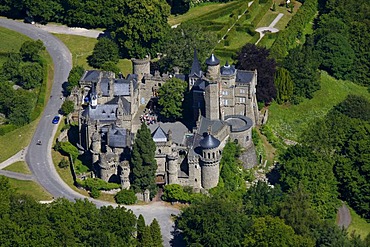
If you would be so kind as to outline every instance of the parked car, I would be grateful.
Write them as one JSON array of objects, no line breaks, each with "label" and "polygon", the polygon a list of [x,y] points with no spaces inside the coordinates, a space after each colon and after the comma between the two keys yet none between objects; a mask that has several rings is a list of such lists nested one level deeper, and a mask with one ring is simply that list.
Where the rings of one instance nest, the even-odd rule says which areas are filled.
[{"label": "parked car", "polygon": [[58,124],[58,123],[60,119],[60,117],[59,116],[55,116],[52,121],[53,124]]}]

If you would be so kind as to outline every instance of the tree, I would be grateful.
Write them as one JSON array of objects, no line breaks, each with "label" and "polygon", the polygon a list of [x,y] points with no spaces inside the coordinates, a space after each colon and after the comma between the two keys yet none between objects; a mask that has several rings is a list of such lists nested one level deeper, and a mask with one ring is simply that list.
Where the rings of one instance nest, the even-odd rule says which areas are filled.
[{"label": "tree", "polygon": [[21,82],[20,82],[24,89],[31,89],[35,88],[40,85],[43,79],[43,68],[37,63],[26,62],[21,66],[20,71]]},{"label": "tree", "polygon": [[355,54],[347,38],[344,36],[335,32],[327,35],[319,39],[316,47],[319,51],[322,61],[321,67],[327,71],[335,77],[339,79],[350,79],[348,76],[351,71],[355,56]]},{"label": "tree", "polygon": [[38,41],[25,41],[22,45],[20,49],[20,53],[24,61],[33,62],[38,61],[40,58],[39,54],[42,50],[46,49],[45,48],[41,40],[36,40]]},{"label": "tree", "polygon": [[335,105],[335,110],[336,110],[345,115],[351,118],[355,118],[370,122],[370,101],[366,98],[364,96],[356,95],[348,95],[347,98],[336,106]]},{"label": "tree", "polygon": [[81,66],[76,66],[72,68],[69,74],[68,80],[66,88],[67,93],[70,94],[72,89],[76,86],[78,86],[78,84],[85,71],[85,69]]},{"label": "tree", "polygon": [[143,0],[141,1],[123,1],[120,7],[119,14],[114,16],[114,25],[110,28],[112,32],[112,36],[119,46],[122,56],[126,58],[143,58],[148,55],[156,57],[158,52],[161,52],[161,48],[170,28],[167,22],[167,19],[170,14],[170,8],[166,2],[162,0]]},{"label": "tree", "polygon": [[150,190],[152,197],[156,190],[155,175],[157,168],[156,160],[154,159],[156,147],[151,135],[149,128],[143,123],[140,128],[137,132],[133,146],[131,156],[131,171],[132,171],[130,175],[132,188],[137,192],[142,192],[148,189]]},{"label": "tree", "polygon": [[293,84],[289,71],[283,68],[278,68],[275,74],[275,84],[277,91],[276,101],[280,104],[286,102],[288,102],[291,98],[293,94]]},{"label": "tree", "polygon": [[302,186],[310,196],[311,205],[322,218],[330,218],[335,215],[339,201],[338,202],[337,183],[333,171],[333,165],[330,161],[322,159],[306,147],[297,145],[291,147],[287,150],[288,154],[284,155],[281,160],[281,165],[279,169],[279,173],[281,177],[280,182],[284,190],[287,191],[295,190]]},{"label": "tree", "polygon": [[65,100],[62,105],[61,108],[62,111],[65,116],[66,116],[73,112],[74,110],[74,102],[70,100]]},{"label": "tree", "polygon": [[117,44],[113,41],[107,38],[100,38],[95,46],[92,55],[88,56],[88,61],[89,65],[95,68],[102,68],[103,65],[107,62],[113,62],[115,65],[119,60],[119,50]]},{"label": "tree", "polygon": [[186,192],[184,190],[182,186],[178,184],[169,184],[164,187],[163,195],[162,196],[162,200],[170,202],[177,202],[175,201],[182,202],[189,202],[190,200],[190,195]]},{"label": "tree", "polygon": [[124,189],[120,191],[115,195],[115,201],[119,204],[124,204],[128,205],[135,204],[137,199],[134,191],[132,190],[126,190]]},{"label": "tree", "polygon": [[[289,246],[293,247],[298,246],[314,246],[312,241],[303,238],[295,233],[291,226],[286,225],[282,219],[275,217],[267,216],[254,219],[251,228],[247,230],[243,244],[244,246],[259,247],[269,246],[270,247],[278,247],[283,246],[287,247]],[[305,243],[305,245],[302,244]]]},{"label": "tree", "polygon": [[254,44],[246,44],[237,55],[237,61],[236,68],[243,70],[253,70],[257,69],[258,74],[257,81],[257,90],[256,95],[257,97],[257,101],[262,102],[269,103],[276,98],[276,88],[274,84],[274,76],[276,69],[276,64],[275,60],[269,57],[269,51],[264,48],[255,46]]},{"label": "tree", "polygon": [[199,202],[186,207],[178,217],[176,221],[176,227],[181,230],[186,244],[188,246],[192,246],[192,244],[199,244],[197,246],[239,246],[243,239],[244,238],[245,230],[248,226],[250,221],[243,211],[243,207],[240,202],[240,201],[216,197],[212,197],[210,198],[205,198]]},{"label": "tree", "polygon": [[297,47],[290,50],[288,55],[283,61],[283,67],[289,71],[293,81],[293,93],[295,98],[300,97],[308,98],[312,98],[314,92],[320,89],[320,74],[318,70],[320,63],[320,57],[317,53],[314,42],[312,34],[311,36],[306,36],[306,42],[303,47]]},{"label": "tree", "polygon": [[145,220],[142,214],[140,214],[138,218],[136,227],[137,231],[137,239],[138,243],[141,243],[142,241],[144,232],[146,227]]},{"label": "tree", "polygon": [[171,14],[175,15],[179,14],[183,14],[187,12],[190,8],[190,0],[167,0],[167,2],[171,7]]},{"label": "tree", "polygon": [[163,242],[162,238],[161,231],[159,224],[156,218],[155,217],[150,225],[150,230],[152,242],[152,246],[155,247],[163,247]]},{"label": "tree", "polygon": [[220,176],[222,179],[224,188],[229,191],[245,190],[245,183],[243,169],[244,169],[239,159],[238,159],[241,153],[241,146],[235,143],[236,142],[228,141],[223,150],[223,154],[220,163]]},{"label": "tree", "polygon": [[12,98],[11,104],[9,108],[9,113],[8,117],[10,122],[11,123],[17,126],[23,126],[31,122],[31,114],[34,104],[34,98],[32,94],[24,90],[19,89],[21,90],[16,90],[15,93],[14,98]]},{"label": "tree", "polygon": [[110,71],[115,73],[115,75],[118,75],[120,72],[120,68],[118,68],[118,67],[115,63],[110,61],[111,62],[105,62],[101,67],[102,70],[106,71]]},{"label": "tree", "polygon": [[243,203],[245,206],[247,214],[259,217],[267,216],[265,215],[277,216],[278,208],[280,204],[283,200],[283,193],[279,185],[276,185],[273,187],[264,182],[259,181],[246,191],[243,197]]},{"label": "tree", "polygon": [[180,118],[182,115],[182,104],[187,87],[187,83],[186,82],[176,78],[172,78],[167,81],[159,88],[158,93],[159,98],[158,103],[161,108],[160,112],[164,117],[172,119]]},{"label": "tree", "polygon": [[4,63],[2,67],[2,73],[1,73],[4,78],[4,79],[9,80],[13,80],[11,81],[17,82],[19,78],[19,70],[21,59],[21,57],[19,53],[9,53],[7,59]]},{"label": "tree", "polygon": [[179,26],[171,29],[169,33],[164,42],[162,54],[166,54],[159,61],[160,68],[162,72],[171,72],[175,66],[181,70],[179,71],[187,74],[190,70],[193,61],[194,49],[196,49],[198,57],[200,61],[205,61],[208,56],[209,56],[217,41],[216,37],[214,33],[203,30],[199,24],[193,23],[184,23]]}]

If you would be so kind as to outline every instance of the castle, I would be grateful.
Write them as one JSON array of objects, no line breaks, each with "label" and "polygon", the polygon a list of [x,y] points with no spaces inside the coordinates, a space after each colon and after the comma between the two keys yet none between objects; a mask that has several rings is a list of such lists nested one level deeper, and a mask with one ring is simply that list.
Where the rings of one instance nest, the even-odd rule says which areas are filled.
[{"label": "castle", "polygon": [[[248,71],[238,70],[227,63],[221,67],[220,62],[213,54],[206,60],[207,71],[203,72],[195,50],[191,70],[188,75],[180,74],[176,71],[172,74],[150,74],[150,59],[132,59],[134,73],[125,77],[109,72],[93,70],[85,72],[80,81],[79,88],[75,88],[72,92],[71,97],[75,102],[78,111],[80,148],[91,154],[96,176],[107,181],[119,181],[123,188],[129,188],[130,184],[129,177],[130,172],[129,159],[130,149],[134,140],[134,135],[141,124],[138,118],[142,113],[143,106],[156,97],[156,90],[170,78],[175,77],[188,82],[188,89],[192,96],[191,111],[195,121],[195,126],[189,130],[182,122],[154,124],[149,126],[156,146],[155,158],[158,166],[156,174],[156,181],[158,185],[171,184],[179,184],[185,186],[191,186],[195,191],[206,190],[217,186],[219,179],[221,157],[223,148],[229,139],[238,142],[245,150],[249,150],[255,155],[252,139],[252,128],[258,121],[259,116],[256,97],[257,71]],[[251,159],[250,164],[255,165],[257,159]]]}]

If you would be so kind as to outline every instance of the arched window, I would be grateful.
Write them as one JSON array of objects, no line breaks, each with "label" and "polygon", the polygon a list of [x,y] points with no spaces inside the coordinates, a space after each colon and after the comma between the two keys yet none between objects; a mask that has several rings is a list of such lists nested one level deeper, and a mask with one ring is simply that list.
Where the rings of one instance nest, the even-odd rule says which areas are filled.
[{"label": "arched window", "polygon": [[210,153],[208,153],[208,159],[210,159]]},{"label": "arched window", "polygon": [[213,151],[213,159],[215,159],[215,153]]},{"label": "arched window", "polygon": [[161,149],[158,149],[158,153],[161,154]]}]

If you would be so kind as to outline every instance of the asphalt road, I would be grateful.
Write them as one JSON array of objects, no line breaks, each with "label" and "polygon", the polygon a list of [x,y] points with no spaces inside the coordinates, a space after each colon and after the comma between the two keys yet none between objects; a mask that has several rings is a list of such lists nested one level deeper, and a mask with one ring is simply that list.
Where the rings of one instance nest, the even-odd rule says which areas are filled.
[{"label": "asphalt road", "polygon": [[[58,114],[62,101],[60,97],[62,90],[62,85],[67,79],[72,66],[72,57],[70,52],[66,46],[58,39],[44,30],[37,28],[32,25],[19,22],[3,18],[0,18],[0,26],[13,30],[26,35],[35,40],[39,39],[42,40],[54,63],[54,80],[51,92],[51,96],[36,130],[29,146],[25,159],[33,175],[40,184],[51,194],[56,198],[63,197],[69,200],[82,199],[87,198],[69,188],[59,176],[56,171],[51,158],[52,141],[58,126],[51,123],[53,117]],[[179,210],[169,207],[160,203],[154,203],[149,205],[131,206],[126,206],[130,209],[137,215],[142,214],[146,220],[147,224],[151,222],[153,218],[157,218],[160,225],[165,246],[170,246],[170,241],[172,238],[171,232],[173,229],[173,223],[171,220],[171,214],[178,214]],[[88,199],[99,207],[108,205],[117,206],[117,205],[89,198]],[[40,139],[43,145],[35,145]]]}]

